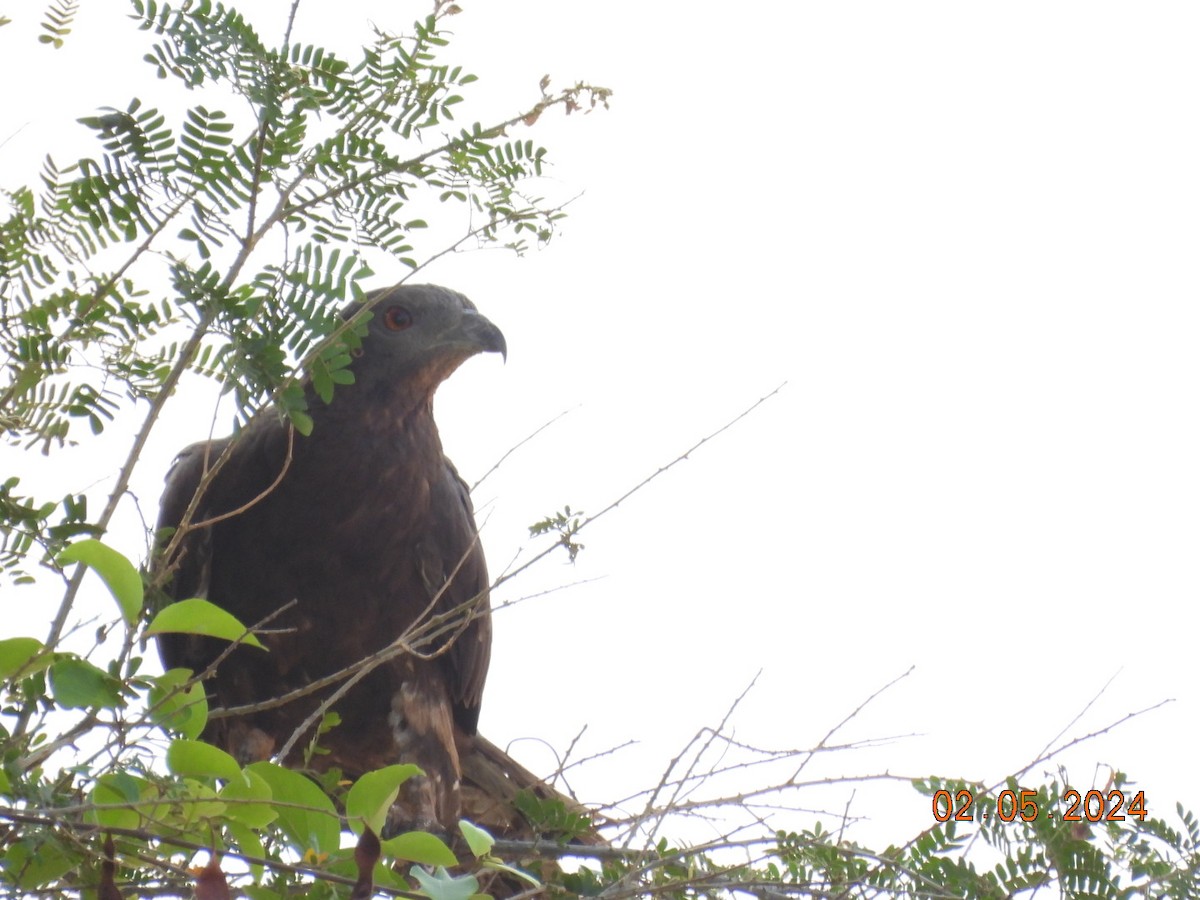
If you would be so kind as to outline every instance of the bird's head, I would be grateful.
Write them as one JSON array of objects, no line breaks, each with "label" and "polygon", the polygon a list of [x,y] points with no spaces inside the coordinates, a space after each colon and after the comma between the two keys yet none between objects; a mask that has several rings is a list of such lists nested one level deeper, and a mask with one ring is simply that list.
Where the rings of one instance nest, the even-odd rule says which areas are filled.
[{"label": "bird's head", "polygon": [[[364,301],[373,311],[353,367],[356,382],[370,389],[396,385],[402,381],[410,388],[430,393],[465,360],[480,352],[498,352],[506,356],[506,342],[502,332],[463,295],[440,286],[403,284],[371,292]],[[342,316],[348,319],[364,305],[356,302],[343,307]]]}]

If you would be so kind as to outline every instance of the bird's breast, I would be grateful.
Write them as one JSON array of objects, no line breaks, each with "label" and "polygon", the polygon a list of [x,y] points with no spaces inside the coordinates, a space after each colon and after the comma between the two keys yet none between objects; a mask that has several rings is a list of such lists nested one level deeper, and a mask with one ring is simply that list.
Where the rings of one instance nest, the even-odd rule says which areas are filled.
[{"label": "bird's breast", "polygon": [[305,606],[344,610],[347,604],[381,606],[397,595],[411,595],[420,585],[418,546],[436,524],[438,486],[446,477],[446,465],[436,433],[395,427],[337,428],[338,422],[323,422],[310,439],[298,439],[282,480],[248,509],[219,526],[215,537],[222,546],[214,558],[222,561],[224,580],[250,581],[266,605],[297,599]]}]

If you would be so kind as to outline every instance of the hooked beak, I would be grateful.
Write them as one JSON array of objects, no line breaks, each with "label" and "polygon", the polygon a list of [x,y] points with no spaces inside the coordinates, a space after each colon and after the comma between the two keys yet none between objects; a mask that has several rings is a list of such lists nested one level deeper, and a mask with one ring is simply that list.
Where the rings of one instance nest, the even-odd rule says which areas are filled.
[{"label": "hooked beak", "polygon": [[507,347],[504,335],[493,323],[480,313],[469,309],[464,311],[460,326],[461,337],[468,342],[479,348],[480,352],[499,352],[505,361],[507,356]]}]

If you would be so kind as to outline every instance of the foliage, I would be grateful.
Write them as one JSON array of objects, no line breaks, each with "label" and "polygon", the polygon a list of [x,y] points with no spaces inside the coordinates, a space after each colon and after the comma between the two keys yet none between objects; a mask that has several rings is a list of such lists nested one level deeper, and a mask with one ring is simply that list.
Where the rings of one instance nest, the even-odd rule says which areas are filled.
[{"label": "foliage", "polygon": [[[470,242],[522,249],[549,241],[562,210],[528,193],[547,160],[544,149],[522,135],[553,107],[570,112],[606,104],[608,91],[583,84],[547,92],[513,117],[487,124],[456,125],[474,75],[438,60],[447,43],[443,22],[459,8],[442,1],[404,36],[379,30],[354,59],[291,39],[291,23],[273,44],[237,9],[209,0],[179,4],[132,0],[133,20],[147,38],[145,61],[176,97],[160,103],[138,96],[79,119],[97,143],[93,152],[65,165],[47,154],[37,184],[0,188],[0,346],[6,361],[0,383],[0,428],[13,446],[45,453],[113,431],[116,418],[134,411],[139,419],[109,496],[31,497],[14,475],[0,482],[0,581],[9,592],[62,583],[63,597],[44,638],[17,635],[0,640],[0,878],[13,894],[116,893],[227,896],[226,877],[251,898],[417,893],[439,900],[466,900],[481,891],[623,896],[669,895],[1000,897],[1056,885],[1066,896],[1198,896],[1200,824],[1180,807],[1176,825],[1151,814],[1082,826],[1046,816],[1002,821],[1003,800],[981,786],[931,779],[917,783],[938,816],[938,792],[970,792],[982,820],[936,822],[908,843],[874,853],[819,825],[684,848],[658,838],[645,822],[704,808],[667,802],[634,819],[624,847],[584,845],[592,824],[560,802],[522,794],[516,805],[546,840],[517,846],[464,821],[460,836],[382,835],[387,811],[414,767],[395,765],[344,784],[334,771],[318,779],[265,761],[246,765],[198,739],[210,714],[199,674],[180,669],[153,674],[143,658],[146,637],[180,631],[257,646],[254,630],[201,599],[154,609],[157,586],[104,538],[160,412],[186,375],[213,379],[232,397],[240,422],[273,402],[302,432],[311,426],[301,385],[309,380],[324,403],[346,382],[356,331],[337,325],[335,309],[346,296],[358,298],[374,264],[398,263],[416,272],[430,259]],[[86,570],[96,574],[114,601],[89,653],[66,649],[76,598]],[[530,528],[576,559],[582,529],[622,501],[589,518],[568,507]],[[44,11],[38,41],[55,49],[74,38],[77,0],[54,0]],[[1069,794],[1060,781],[1023,789],[1015,780],[1006,787],[1046,811],[1061,809]],[[986,869],[967,851],[979,839],[1001,860]],[[696,783],[691,769],[671,786],[677,797]],[[792,780],[764,790],[772,795],[802,788]],[[708,811],[750,802],[726,797]]]},{"label": "foliage", "polygon": [[[1007,898],[1054,885],[1069,897],[1196,896],[1200,893],[1200,874],[1196,870],[1198,838],[1194,820],[1185,819],[1186,833],[1175,832],[1163,820],[1151,817],[1106,823],[1103,836],[1082,834],[1047,811],[1055,809],[1064,786],[1055,781],[1036,790],[1041,814],[1032,822],[1003,823],[996,817],[997,804],[982,794],[983,785],[966,785],[980,801],[976,817],[987,814],[991,817],[981,826],[958,827],[954,820],[931,827],[906,844],[877,853],[842,839],[818,825],[802,832],[778,832],[773,843],[755,849],[760,858],[750,865],[717,865],[710,856],[658,843],[652,864],[643,863],[632,872],[611,865],[599,880],[609,885],[632,881],[637,890],[606,891],[607,897],[684,884],[703,891],[728,890],[765,891],[806,896],[885,896]],[[967,850],[978,835],[992,848],[1003,852],[1003,861],[990,870],[975,864]],[[917,785],[922,792],[932,794],[932,781]]]},{"label": "foliage", "polygon": [[[608,91],[580,83],[555,92],[544,81],[524,109],[500,121],[458,123],[474,74],[439,59],[447,44],[444,21],[461,10],[443,2],[401,35],[378,29],[356,56],[292,40],[292,20],[273,42],[242,12],[222,3],[131,0],[132,22],[144,34],[145,60],[162,84],[79,119],[94,148],[65,165],[58,154],[44,157],[37,184],[0,187],[0,427],[8,444],[49,454],[84,440],[127,436],[111,425],[119,415],[139,417],[109,496],[32,497],[15,475],[0,482],[0,579],[9,590],[65,588],[45,639],[16,636],[0,641],[4,818],[3,881],[25,892],[120,884],[138,891],[185,881],[198,848],[244,860],[252,894],[276,896],[319,873],[322,885],[362,882],[363,838],[381,829],[383,816],[412,767],[395,766],[344,785],[332,774],[321,782],[265,762],[243,767],[222,751],[197,741],[209,714],[198,672],[149,673],[143,657],[146,638],[172,630],[259,645],[246,625],[199,598],[154,610],[158,586],[103,539],[160,412],[184,377],[212,378],[230,396],[241,423],[273,402],[303,434],[311,427],[302,386],[310,382],[323,403],[351,378],[348,367],[360,331],[341,322],[336,309],[348,298],[361,299],[373,266],[402,266],[412,272],[462,246],[499,245],[518,252],[549,240],[563,211],[528,190],[547,162],[545,150],[526,135],[548,110],[586,111],[607,101]],[[97,630],[97,648],[85,654],[64,649],[84,571],[95,571],[114,600],[112,620]],[[436,836],[415,834],[379,841],[374,856],[437,866],[455,866],[457,856]],[[43,11],[39,42],[57,50],[74,37],[79,3],[57,0]],[[426,894],[451,896],[468,884],[456,875],[423,874]],[[369,864],[370,883],[394,889],[418,886],[389,867]],[[358,847],[343,847],[343,824],[361,835]],[[200,879],[211,887],[221,876],[211,863]],[[107,852],[94,839],[98,827],[113,837]]]},{"label": "foliage", "polygon": [[78,11],[78,0],[61,0],[61,2],[53,3],[47,8],[44,20],[40,25],[45,33],[39,35],[38,40],[43,43],[52,45],[56,48],[62,48],[64,40],[71,30],[71,25]]},{"label": "foliage", "polygon": [[[508,136],[556,106],[570,111],[606,103],[607,91],[581,84],[541,97],[522,113],[491,125],[453,126],[455,111],[475,76],[435,59],[445,42],[441,21],[458,7],[441,5],[403,37],[377,30],[357,60],[344,60],[319,46],[283,43],[270,47],[238,11],[218,3],[171,5],[139,0],[132,4],[138,26],[154,37],[145,58],[159,76],[185,85],[187,109],[163,112],[137,98],[79,120],[98,139],[100,152],[65,166],[46,156],[39,189],[21,186],[0,191],[10,210],[0,225],[0,350],[8,361],[0,385],[0,423],[9,442],[46,451],[76,441],[80,423],[99,435],[128,402],[149,404],[116,488],[96,519],[88,519],[84,497],[38,500],[21,494],[14,478],[0,492],[0,577],[26,582],[33,545],[49,560],[76,534],[103,534],[159,410],[187,372],[214,378],[234,397],[242,420],[270,399],[276,401],[302,433],[311,427],[300,383],[308,377],[325,402],[347,379],[354,332],[333,335],[336,304],[346,296],[360,297],[373,260],[394,260],[416,271],[426,219],[460,206],[460,233],[428,258],[470,242],[500,243],[517,251],[548,240],[563,211],[525,194],[525,184],[544,169],[545,151],[531,140]],[[61,39],[75,7],[60,3],[45,14]]]},{"label": "foliage", "polygon": [[555,533],[558,537],[557,544],[565,548],[570,562],[574,562],[581,550],[585,549],[585,545],[574,540],[586,520],[582,511],[572,512],[568,505],[564,509],[530,526],[529,531],[532,538]]}]

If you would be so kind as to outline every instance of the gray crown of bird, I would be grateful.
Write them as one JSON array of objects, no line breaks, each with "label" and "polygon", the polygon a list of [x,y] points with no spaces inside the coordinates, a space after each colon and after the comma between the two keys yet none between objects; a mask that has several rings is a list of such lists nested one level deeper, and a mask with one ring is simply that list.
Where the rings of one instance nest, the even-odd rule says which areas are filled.
[{"label": "gray crown of bird", "polygon": [[[351,366],[355,382],[338,388],[331,404],[323,404],[309,389],[313,431],[302,437],[274,409],[263,412],[235,436],[190,445],[178,456],[167,477],[157,527],[178,529],[173,549],[157,559],[170,600],[204,597],[258,630],[268,652],[193,635],[162,635],[158,644],[165,666],[216,671],[204,682],[213,707],[237,712],[211,717],[202,737],[246,762],[274,757],[299,765],[314,737],[324,750],[308,763],[319,770],[337,766],[350,776],[394,763],[415,762],[425,774],[407,781],[392,811],[391,826],[449,829],[460,815],[461,760],[476,731],[491,645],[487,571],[467,487],[443,452],[432,410],[433,392],[463,361],[480,352],[507,352],[503,334],[462,295],[442,287],[401,285],[369,294],[373,315]],[[331,709],[341,721],[318,737],[318,727]],[[341,313],[346,318],[361,307],[352,303]],[[187,523],[184,514],[202,488]]]}]

